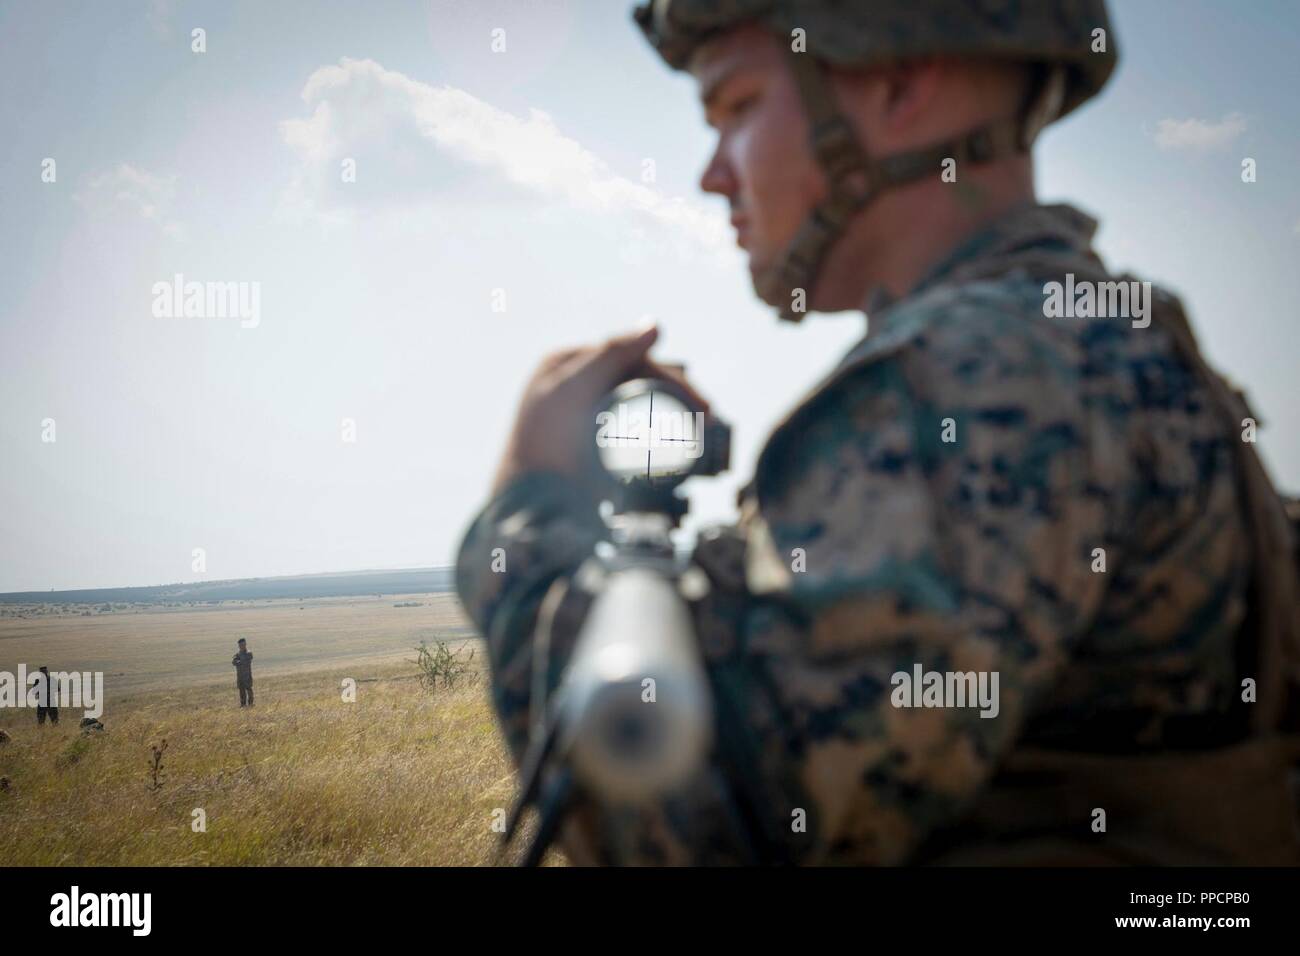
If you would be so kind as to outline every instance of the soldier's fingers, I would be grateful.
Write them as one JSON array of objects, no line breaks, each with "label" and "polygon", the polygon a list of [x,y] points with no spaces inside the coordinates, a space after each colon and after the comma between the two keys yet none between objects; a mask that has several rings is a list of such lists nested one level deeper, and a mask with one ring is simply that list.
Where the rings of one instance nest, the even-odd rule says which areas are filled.
[{"label": "soldier's fingers", "polygon": [[709,402],[693,386],[679,368],[658,363],[647,357],[642,364],[643,375],[669,380],[680,386],[687,395],[704,411],[709,411]]},{"label": "soldier's fingers", "polygon": [[550,369],[558,367],[569,361],[575,356],[585,351],[583,347],[572,347],[555,351],[544,358],[541,364],[543,368]]},{"label": "soldier's fingers", "polygon": [[658,327],[653,325],[631,334],[612,338],[602,346],[573,357],[559,371],[575,387],[595,397],[613,387],[620,380],[637,369],[658,337]]}]

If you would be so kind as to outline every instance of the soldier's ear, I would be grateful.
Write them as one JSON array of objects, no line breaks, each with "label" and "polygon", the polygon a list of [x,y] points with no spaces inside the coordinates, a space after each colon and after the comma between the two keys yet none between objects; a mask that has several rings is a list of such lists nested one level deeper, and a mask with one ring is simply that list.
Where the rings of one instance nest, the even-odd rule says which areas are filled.
[{"label": "soldier's ear", "polygon": [[897,127],[909,124],[934,101],[939,94],[942,80],[951,73],[951,65],[936,58],[932,57],[898,64],[881,71],[884,82],[884,107],[886,120]]}]

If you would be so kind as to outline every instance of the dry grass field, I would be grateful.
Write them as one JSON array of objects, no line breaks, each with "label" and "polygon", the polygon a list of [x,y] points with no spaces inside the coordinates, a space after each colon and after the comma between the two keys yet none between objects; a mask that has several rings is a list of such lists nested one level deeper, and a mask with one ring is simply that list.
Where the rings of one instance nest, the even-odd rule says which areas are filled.
[{"label": "dry grass field", "polygon": [[47,664],[51,670],[103,671],[105,675],[105,690],[110,706],[127,700],[136,692],[178,688],[182,686],[235,680],[230,661],[240,637],[246,638],[255,657],[255,679],[349,663],[395,662],[410,657],[419,640],[462,640],[473,635],[454,596],[448,593],[373,597],[322,598],[297,601],[224,602],[193,607],[155,606],[147,609],[83,615],[79,612],[0,618],[0,669],[14,672],[21,661],[30,669]]},{"label": "dry grass field", "polygon": [[[38,727],[32,710],[0,710],[0,726],[12,739],[0,745],[0,773],[9,783],[0,793],[0,857],[9,865],[471,865],[497,862],[493,812],[509,806],[515,781],[498,733],[482,675],[451,690],[425,691],[415,679],[414,644],[463,632],[464,622],[448,594],[398,598],[324,600],[306,604],[165,611],[0,622],[0,669],[14,670],[17,663],[109,671],[103,733],[79,731],[80,711],[65,711],[60,725]],[[246,636],[255,654],[256,707],[239,710],[230,658],[236,636]],[[165,739],[160,779],[154,788],[150,752]],[[343,679],[356,679],[356,702],[343,701]],[[197,809],[206,814],[206,832],[194,832]],[[394,609],[393,604],[414,600],[427,605]]]}]

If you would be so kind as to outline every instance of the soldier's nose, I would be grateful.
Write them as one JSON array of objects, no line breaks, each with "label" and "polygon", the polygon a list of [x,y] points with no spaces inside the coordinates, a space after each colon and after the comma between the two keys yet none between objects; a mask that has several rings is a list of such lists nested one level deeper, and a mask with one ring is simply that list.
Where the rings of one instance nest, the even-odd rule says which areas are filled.
[{"label": "soldier's nose", "polygon": [[720,148],[711,157],[701,176],[700,187],[704,192],[719,194],[731,198],[735,196],[737,189],[735,178],[728,164],[722,160]]}]

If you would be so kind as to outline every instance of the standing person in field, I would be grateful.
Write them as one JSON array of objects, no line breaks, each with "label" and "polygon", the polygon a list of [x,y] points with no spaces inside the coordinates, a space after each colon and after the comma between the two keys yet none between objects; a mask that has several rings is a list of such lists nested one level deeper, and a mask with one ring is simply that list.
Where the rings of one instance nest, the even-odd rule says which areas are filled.
[{"label": "standing person in field", "polygon": [[55,697],[55,690],[49,674],[48,666],[43,666],[39,668],[44,684],[43,698],[44,704],[38,704],[36,709],[38,725],[43,725],[48,717],[52,724],[57,725],[59,718],[59,711]]},{"label": "standing person in field", "polygon": [[245,639],[241,638],[238,642],[238,650],[232,659],[232,665],[236,668],[237,684],[241,708],[245,706],[253,706],[254,701],[253,692],[252,666],[253,654],[247,650],[247,644]]}]

